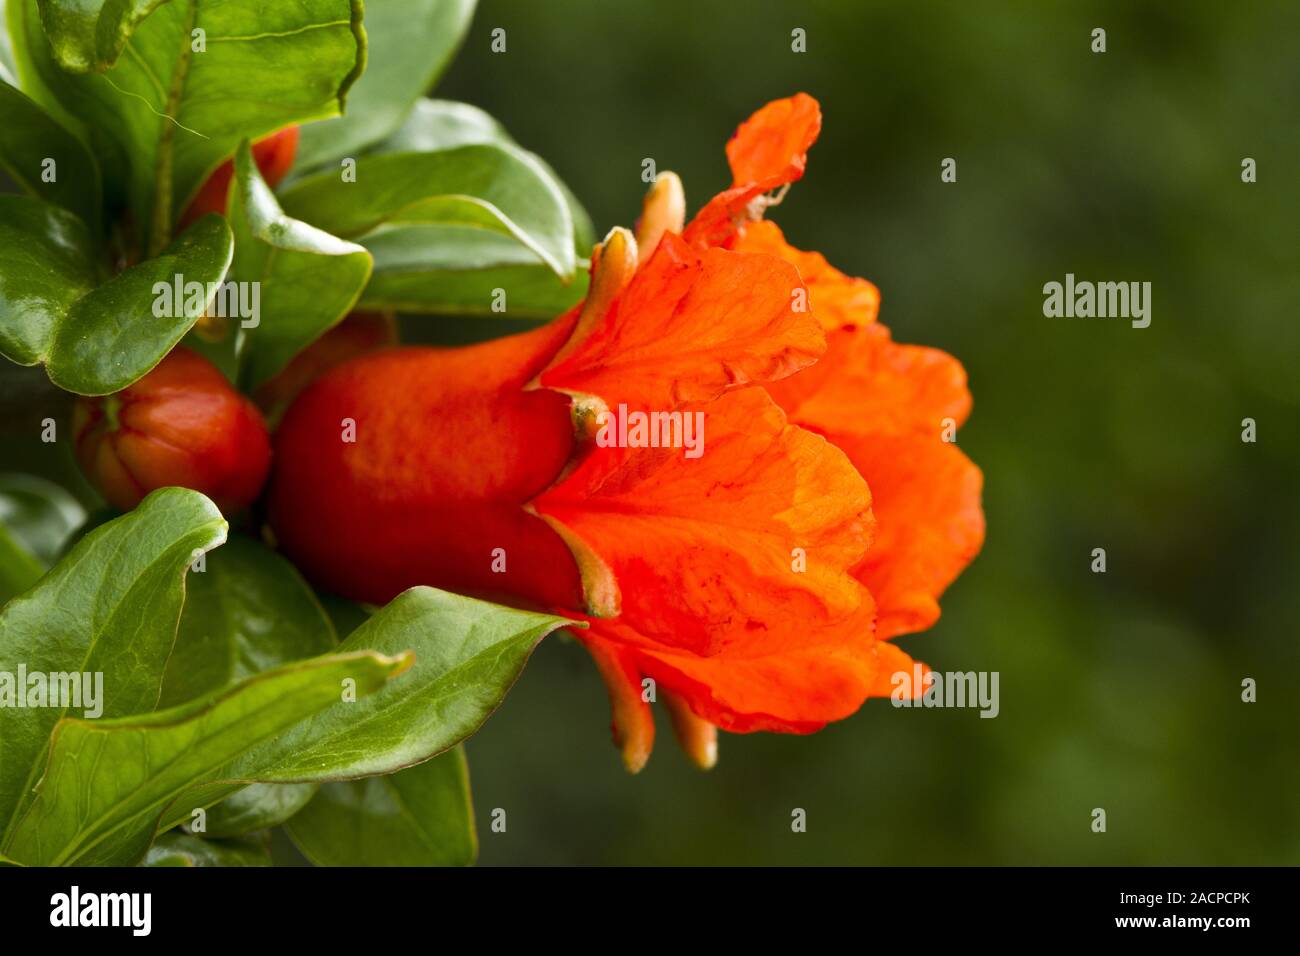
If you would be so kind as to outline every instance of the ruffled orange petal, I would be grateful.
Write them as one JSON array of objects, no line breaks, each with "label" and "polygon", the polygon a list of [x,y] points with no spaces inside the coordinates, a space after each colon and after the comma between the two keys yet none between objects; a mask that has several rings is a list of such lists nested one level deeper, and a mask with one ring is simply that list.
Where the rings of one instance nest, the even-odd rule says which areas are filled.
[{"label": "ruffled orange petal", "polygon": [[857,613],[835,624],[786,629],[782,648],[735,645],[711,657],[681,652],[651,640],[621,619],[591,621],[590,638],[619,646],[635,656],[638,671],[653,678],[661,690],[683,698],[697,717],[728,732],[743,733],[762,731],[809,733],[855,712],[878,684],[879,665],[871,630],[872,604],[866,596]]},{"label": "ruffled orange petal", "polygon": [[828,333],[841,328],[870,324],[876,320],[881,297],[876,286],[865,279],[849,276],[832,266],[820,253],[801,251],[789,245],[776,223],[764,220],[748,224],[737,234],[728,247],[738,251],[776,255],[795,265],[808,291],[810,308]]},{"label": "ruffled orange petal", "polygon": [[[870,697],[893,697],[900,687],[904,688],[901,699],[911,699],[921,696],[924,690],[924,682],[931,669],[928,665],[915,661],[904,651],[891,642],[881,640],[875,644],[876,667],[873,685],[870,692]],[[894,680],[898,674],[907,674],[906,682]]]},{"label": "ruffled orange petal", "polygon": [[727,145],[726,151],[733,175],[733,186],[714,197],[689,224],[684,235],[687,241],[700,247],[721,246],[733,236],[738,225],[761,217],[766,202],[759,199],[763,194],[798,180],[804,174],[807,151],[815,141],[821,129],[821,112],[817,101],[806,94],[801,94],[768,103],[742,124]]},{"label": "ruffled orange petal", "polygon": [[698,252],[685,245],[679,237],[665,233],[648,263],[644,264],[582,340],[562,351],[560,358],[539,377],[543,386],[573,393],[596,395],[612,406],[618,401],[640,408],[669,409],[686,401],[706,401],[735,386],[783,378],[814,362],[825,348],[824,333],[810,313],[795,311],[796,290],[803,289],[795,268],[775,257],[714,249]]},{"label": "ruffled orange petal", "polygon": [[780,655],[806,631],[844,618],[860,608],[863,590],[846,572],[859,561],[870,540],[870,493],[845,455],[821,438],[790,424],[762,389],[733,392],[709,404],[683,406],[682,414],[703,413],[705,443],[700,458],[687,459],[680,448],[592,448],[569,475],[531,504],[538,513],[562,525],[602,558],[622,589],[621,621],[646,637],[684,654],[710,656],[737,647],[752,655]]},{"label": "ruffled orange petal", "polygon": [[881,640],[929,628],[939,617],[938,597],[978,553],[984,540],[985,524],[981,503],[982,473],[955,444],[943,442],[937,431],[932,435],[832,436],[832,440],[845,451],[872,487],[877,529],[872,548],[853,574],[870,589],[878,605],[877,635]]},{"label": "ruffled orange petal", "polygon": [[963,367],[942,350],[893,343],[885,326],[875,325],[830,333],[828,353],[816,366],[766,388],[794,422],[822,434],[847,454],[872,489],[877,528],[872,549],[854,573],[872,592],[879,609],[877,636],[882,639],[927,628],[939,617],[937,598],[977,553],[984,539],[980,470],[953,444],[943,440],[948,419],[954,428],[965,420],[972,404]]},{"label": "ruffled orange petal", "polygon": [[939,349],[893,343],[887,328],[877,323],[860,329],[830,331],[826,355],[815,365],[783,381],[769,384],[766,389],[794,422],[824,434],[864,435],[917,433],[939,437],[947,418],[959,427],[968,417],[972,404],[965,371],[956,359]]},{"label": "ruffled orange petal", "polygon": [[726,154],[733,176],[733,186],[755,185],[767,190],[798,180],[804,174],[807,152],[819,136],[822,122],[820,107],[816,99],[803,92],[790,97],[769,102],[741,124],[726,146]]}]

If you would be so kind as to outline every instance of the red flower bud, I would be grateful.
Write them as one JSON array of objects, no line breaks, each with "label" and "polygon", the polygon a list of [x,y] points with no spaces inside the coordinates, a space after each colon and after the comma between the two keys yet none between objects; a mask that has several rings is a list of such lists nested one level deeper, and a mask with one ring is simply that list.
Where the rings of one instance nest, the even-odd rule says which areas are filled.
[{"label": "red flower bud", "polygon": [[[294,161],[299,137],[298,126],[291,126],[262,139],[252,144],[252,154],[264,180],[273,187],[287,174]],[[178,222],[177,232],[182,231],[205,214],[213,212],[223,215],[226,211],[228,195],[233,173],[233,158],[222,163],[206,180]]]},{"label": "red flower bud", "polygon": [[206,494],[226,513],[237,511],[257,498],[270,466],[270,446],[266,427],[253,403],[233,389],[221,372],[208,360],[183,347],[177,347],[150,372],[127,389],[109,396],[78,399],[74,413],[75,450],[80,465],[111,505],[123,510],[131,509],[149,493],[164,486],[183,486]]}]

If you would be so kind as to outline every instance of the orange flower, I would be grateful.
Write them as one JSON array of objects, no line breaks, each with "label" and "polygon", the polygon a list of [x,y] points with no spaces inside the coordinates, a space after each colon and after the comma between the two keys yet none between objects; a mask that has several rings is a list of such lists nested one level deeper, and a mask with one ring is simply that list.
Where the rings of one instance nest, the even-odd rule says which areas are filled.
[{"label": "orange flower", "polygon": [[[727,148],[735,180],[683,230],[684,203],[677,177],[662,175],[648,198],[635,236],[616,228],[594,254],[587,301],[536,332],[460,349],[396,348],[352,360],[324,375],[291,406],[280,428],[269,505],[278,539],[314,579],[338,593],[378,603],[415,584],[427,584],[579,614],[590,626],[579,634],[610,689],[616,739],[631,770],[642,767],[654,741],[650,699],[666,704],[679,742],[702,767],[716,758],[716,730],[810,732],[854,712],[868,695],[890,693],[890,674],[912,666],[909,657],[881,639],[931,624],[938,595],[977,550],[983,533],[978,471],[940,434],[944,417],[960,422],[970,408],[962,369],[942,352],[893,344],[875,319],[879,298],[874,285],[839,273],[819,255],[793,250],[762,216],[776,190],[799,178],[821,122],[816,101],[802,95],[768,105],[742,126]],[[658,416],[665,428],[703,422],[698,457],[673,447],[600,440],[614,412]],[[356,441],[340,440],[340,426],[352,421]]]},{"label": "orange flower", "polygon": [[[871,589],[878,605],[877,638],[884,639],[930,627],[939,616],[937,598],[979,551],[985,534],[981,503],[982,473],[951,441],[972,408],[964,370],[954,358],[936,349],[892,343],[887,329],[876,323],[880,299],[874,284],[840,273],[819,254],[790,247],[776,224],[753,218],[764,210],[751,204],[754,183],[768,191],[802,177],[808,149],[820,129],[820,111],[813,98],[800,94],[766,105],[741,126],[726,148],[735,184],[707,206],[685,232],[696,243],[777,255],[796,265],[807,286],[812,309],[828,333],[828,350],[816,366],[767,389],[795,423],[825,436],[847,453],[872,489],[878,533],[870,553],[853,574]],[[718,201],[731,194],[751,197],[749,208],[726,205],[731,215],[719,222]]]}]

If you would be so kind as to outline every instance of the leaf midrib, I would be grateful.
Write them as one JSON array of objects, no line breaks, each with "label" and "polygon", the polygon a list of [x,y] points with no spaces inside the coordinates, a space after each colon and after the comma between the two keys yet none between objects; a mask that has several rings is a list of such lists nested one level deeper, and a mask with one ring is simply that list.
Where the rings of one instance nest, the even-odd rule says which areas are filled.
[{"label": "leaf midrib", "polygon": [[153,214],[148,248],[150,257],[158,256],[170,241],[173,224],[174,184],[174,147],[175,131],[179,121],[175,115],[186,84],[192,59],[191,34],[197,19],[197,0],[182,0],[186,5],[185,21],[181,31],[181,51],[172,72],[171,85],[161,114],[173,121],[160,123],[160,129],[153,188]]}]

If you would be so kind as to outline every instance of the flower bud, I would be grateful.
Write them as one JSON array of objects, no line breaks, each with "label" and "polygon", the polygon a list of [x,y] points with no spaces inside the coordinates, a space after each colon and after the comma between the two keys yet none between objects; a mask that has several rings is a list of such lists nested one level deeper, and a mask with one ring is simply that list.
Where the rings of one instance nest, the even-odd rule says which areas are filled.
[{"label": "flower bud", "polygon": [[112,506],[124,510],[132,509],[151,491],[167,486],[185,486],[209,496],[225,514],[247,507],[259,494],[270,465],[270,442],[262,417],[249,400],[234,390],[220,371],[208,360],[180,346],[149,373],[128,388],[108,396],[78,399],[74,413],[75,450],[80,466]]}]

